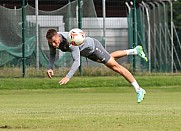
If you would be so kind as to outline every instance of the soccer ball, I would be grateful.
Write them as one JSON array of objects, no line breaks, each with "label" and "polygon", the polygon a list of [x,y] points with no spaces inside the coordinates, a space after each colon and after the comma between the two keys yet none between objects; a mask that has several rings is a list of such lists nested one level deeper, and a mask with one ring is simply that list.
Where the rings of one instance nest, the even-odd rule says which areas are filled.
[{"label": "soccer ball", "polygon": [[71,30],[70,30],[68,34],[68,38],[67,39],[69,43],[75,46],[79,46],[79,45],[83,44],[83,43],[85,39],[85,34],[81,29],[75,28]]}]

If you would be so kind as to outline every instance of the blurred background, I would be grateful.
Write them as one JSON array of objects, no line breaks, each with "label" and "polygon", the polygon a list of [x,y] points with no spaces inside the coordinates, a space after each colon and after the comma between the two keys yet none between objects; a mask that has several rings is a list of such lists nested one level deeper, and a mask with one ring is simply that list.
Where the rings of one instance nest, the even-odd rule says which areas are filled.
[{"label": "blurred background", "polygon": [[[117,50],[121,50],[135,47],[137,45],[142,45],[145,52],[149,60],[150,61],[146,62],[138,57],[129,56],[118,60],[119,63],[129,69],[133,73],[179,73],[181,69],[181,43],[180,45],[181,29],[180,23],[181,17],[181,1],[165,0],[102,0],[24,0],[0,0],[0,58],[0,77],[35,77],[39,76],[41,77],[46,75],[46,68],[48,67],[49,49],[45,36],[48,29],[53,28],[61,32],[68,31],[73,28],[82,28],[86,35],[98,39],[103,45],[109,53]],[[81,60],[81,67],[79,71],[75,75],[116,75],[110,73],[110,71],[102,65],[88,60],[82,57]],[[58,72],[58,76],[64,75],[70,68],[73,62],[70,53],[65,53],[58,50],[57,49],[55,65],[54,69]]]}]

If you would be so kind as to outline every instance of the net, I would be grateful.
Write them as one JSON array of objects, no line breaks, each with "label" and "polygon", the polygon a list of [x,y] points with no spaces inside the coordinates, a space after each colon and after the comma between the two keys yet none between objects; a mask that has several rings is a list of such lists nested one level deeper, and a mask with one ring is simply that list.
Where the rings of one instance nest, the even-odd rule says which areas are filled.
[{"label": "net", "polygon": [[[170,16],[171,15],[169,2],[149,2],[144,4],[140,3],[137,7],[137,40],[136,44],[142,45],[144,50],[149,58],[148,63],[136,56],[136,72],[164,72],[179,71],[181,68],[180,56],[177,52],[181,52],[180,44],[172,44],[172,38]],[[48,29],[53,28],[60,32],[67,31],[78,26],[78,0],[69,2],[61,8],[51,11],[44,11],[40,10],[36,11],[34,7],[28,4],[25,7],[25,45],[26,69],[30,69],[30,73],[34,69],[39,69],[34,71],[34,74],[40,71],[45,72],[45,70],[48,66],[49,52],[49,48],[45,36]],[[103,17],[97,17],[93,0],[82,0],[81,4],[82,28],[87,36],[93,37],[97,39],[105,46],[107,51],[110,53],[116,50],[121,50],[133,47],[133,14],[132,9],[128,14],[128,18],[122,17],[107,17],[105,22],[106,26],[106,38],[103,37]],[[13,70],[18,68],[18,72],[17,76],[21,76],[22,72],[22,24],[22,9],[10,9],[0,6],[0,10],[1,14],[0,21],[0,70],[3,69]],[[66,72],[65,67],[69,69],[73,62],[70,53],[65,53],[57,50],[56,54],[55,69],[64,69],[58,72]],[[92,67],[95,71],[97,75],[110,75],[109,70],[105,69],[103,65],[90,61],[82,58],[82,64],[83,68]],[[117,61],[122,65],[125,65],[132,72],[133,58],[134,57],[130,56]],[[113,6],[117,9],[124,6],[122,1],[116,1],[117,6]],[[113,11],[113,13],[108,13],[118,16],[120,12],[117,13]],[[91,68],[88,74],[93,75]],[[9,75],[14,74],[10,71]],[[108,8],[107,12],[112,9]]]},{"label": "net", "polygon": [[[70,2],[61,8],[53,11],[44,11],[38,10],[38,16],[36,16],[36,12],[35,8],[29,5],[25,6],[25,47],[26,67],[36,67],[38,64],[38,67],[48,67],[49,52],[49,48],[45,37],[48,29],[53,28],[60,32],[68,31],[73,28],[78,27],[78,0]],[[22,59],[22,9],[10,9],[0,6],[1,17],[0,20],[0,29],[1,27],[0,34],[0,66],[3,67],[7,66],[14,67],[21,67]],[[83,20],[82,21],[83,27],[88,28],[84,30],[87,35],[92,36],[96,38],[101,41],[102,39],[102,31],[98,20],[96,14],[94,4],[92,0],[84,0],[81,4],[82,10],[82,14]],[[55,67],[66,67],[72,64],[71,54],[62,52],[57,50],[56,56]],[[88,29],[93,27],[95,27],[90,30]],[[38,25],[38,29],[36,28]]]}]

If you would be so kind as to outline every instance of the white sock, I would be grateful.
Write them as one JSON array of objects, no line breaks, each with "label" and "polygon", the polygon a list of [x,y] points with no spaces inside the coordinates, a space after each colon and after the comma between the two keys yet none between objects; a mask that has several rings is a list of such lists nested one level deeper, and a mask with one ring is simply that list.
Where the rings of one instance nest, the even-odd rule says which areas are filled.
[{"label": "white sock", "polygon": [[136,80],[135,80],[130,84],[132,84],[136,91],[140,90],[140,86],[138,84]]},{"label": "white sock", "polygon": [[128,56],[129,55],[137,55],[137,50],[135,49],[127,49],[129,50],[125,50]]}]

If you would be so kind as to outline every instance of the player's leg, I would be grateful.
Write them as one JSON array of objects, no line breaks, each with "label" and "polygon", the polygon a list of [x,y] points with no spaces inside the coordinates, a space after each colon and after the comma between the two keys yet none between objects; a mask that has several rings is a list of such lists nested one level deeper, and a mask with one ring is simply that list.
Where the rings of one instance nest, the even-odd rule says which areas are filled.
[{"label": "player's leg", "polygon": [[132,74],[124,67],[119,64],[111,57],[107,62],[106,64],[105,62],[105,65],[114,71],[118,73],[124,77],[127,81],[131,83],[134,82],[135,79],[134,78]]},{"label": "player's leg", "polygon": [[105,64],[105,65],[114,71],[118,73],[124,77],[128,82],[130,82],[135,89],[137,94],[137,102],[139,103],[144,99],[144,95],[146,94],[145,90],[141,88],[131,73],[124,67],[119,64],[111,57]]},{"label": "player's leg", "polygon": [[126,51],[124,50],[117,50],[119,51],[115,51],[110,54],[115,60],[116,60],[120,58],[128,55]]},{"label": "player's leg", "polygon": [[143,100],[144,96],[145,92],[146,94],[145,90],[144,90],[140,87],[135,79],[131,73],[125,68],[117,63],[113,57],[111,57],[111,56],[103,47],[100,43],[100,42],[96,40],[94,41],[95,45],[95,50],[92,55],[91,54],[88,58],[94,61],[100,62],[105,64],[108,67],[114,71],[118,73],[123,76],[126,80],[132,84],[136,91],[137,95],[137,102],[139,103]]},{"label": "player's leg", "polygon": [[137,55],[144,59],[146,62],[147,60],[147,58],[144,52],[143,53],[143,49],[142,46],[136,46],[135,48],[131,49],[124,50],[120,50],[113,52],[110,54],[115,60],[128,55]]}]

